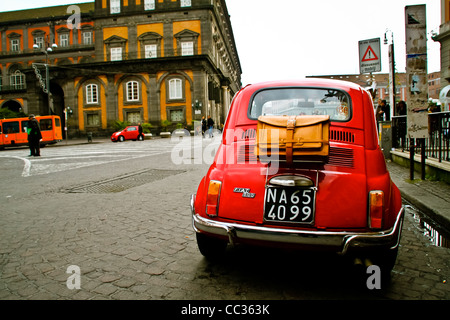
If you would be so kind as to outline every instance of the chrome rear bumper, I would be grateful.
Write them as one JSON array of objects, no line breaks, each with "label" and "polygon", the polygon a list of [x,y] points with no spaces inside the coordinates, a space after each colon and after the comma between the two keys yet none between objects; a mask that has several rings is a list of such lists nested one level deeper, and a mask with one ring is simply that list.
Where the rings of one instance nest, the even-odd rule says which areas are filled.
[{"label": "chrome rear bumper", "polygon": [[197,232],[201,232],[219,236],[228,237],[230,243],[233,244],[245,240],[265,241],[301,245],[312,246],[335,247],[337,252],[343,255],[347,253],[349,249],[358,248],[386,248],[395,249],[399,244],[404,214],[404,210],[403,205],[397,216],[394,226],[390,229],[377,232],[343,232],[308,230],[288,229],[250,225],[217,221],[202,217],[194,212],[194,206],[195,194],[191,198],[191,205],[193,229]]}]

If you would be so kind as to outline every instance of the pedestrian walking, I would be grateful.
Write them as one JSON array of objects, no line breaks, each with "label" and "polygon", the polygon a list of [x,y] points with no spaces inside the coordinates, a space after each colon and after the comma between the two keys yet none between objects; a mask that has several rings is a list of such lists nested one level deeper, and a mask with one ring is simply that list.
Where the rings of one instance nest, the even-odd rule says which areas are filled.
[{"label": "pedestrian walking", "polygon": [[33,114],[32,113],[29,117],[28,128],[27,127],[28,136],[28,140],[30,151],[30,156],[40,156],[40,142],[42,139],[42,135],[39,127],[39,123]]},{"label": "pedestrian walking", "polygon": [[390,108],[389,104],[387,104],[386,100],[379,99],[378,101],[378,105],[376,111],[376,117],[377,123],[381,121],[389,121],[390,119]]},{"label": "pedestrian walking", "polygon": [[141,138],[143,142],[144,139],[143,130],[143,128],[140,122],[138,124],[138,131],[139,133],[138,138],[138,142]]},{"label": "pedestrian walking", "polygon": [[208,128],[209,138],[212,138],[213,136],[212,129],[213,131],[214,122],[210,116],[208,116],[207,123]]},{"label": "pedestrian walking", "polygon": [[204,137],[206,130],[207,124],[207,120],[206,122],[205,116],[202,116],[201,125],[202,123],[202,136]]}]

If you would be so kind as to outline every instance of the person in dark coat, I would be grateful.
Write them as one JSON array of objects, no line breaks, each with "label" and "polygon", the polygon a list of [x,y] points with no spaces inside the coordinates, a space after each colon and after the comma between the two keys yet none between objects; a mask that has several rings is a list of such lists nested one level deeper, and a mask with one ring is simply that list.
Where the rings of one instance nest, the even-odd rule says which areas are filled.
[{"label": "person in dark coat", "polygon": [[138,138],[139,141],[139,137],[142,137],[142,141],[144,140],[143,129],[143,128],[140,122],[138,124],[138,129],[139,133]]},{"label": "person in dark coat", "polygon": [[28,127],[27,132],[28,130],[28,140],[30,151],[30,156],[40,156],[40,142],[42,139],[42,135],[40,130],[39,123],[35,117],[34,115],[30,115],[29,118]]},{"label": "person in dark coat", "polygon": [[212,134],[214,123],[214,122],[210,116],[208,116],[207,123],[208,131],[210,139],[211,138],[213,137],[213,132]]},{"label": "person in dark coat", "polygon": [[376,110],[376,117],[377,123],[381,121],[390,121],[390,105],[386,103],[388,102],[385,100],[379,99],[378,102],[378,106]]},{"label": "person in dark coat", "polygon": [[206,133],[207,122],[204,116],[203,116],[201,121],[202,127],[202,135],[204,138],[205,131]]}]

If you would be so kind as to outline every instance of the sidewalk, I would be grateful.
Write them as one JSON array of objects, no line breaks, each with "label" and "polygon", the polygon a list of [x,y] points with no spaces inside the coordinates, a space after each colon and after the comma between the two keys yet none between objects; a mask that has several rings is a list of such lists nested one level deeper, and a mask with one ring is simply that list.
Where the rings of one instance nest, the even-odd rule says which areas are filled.
[{"label": "sidewalk", "polygon": [[420,172],[415,172],[413,181],[410,180],[410,175],[409,168],[404,167],[391,161],[387,161],[387,167],[391,176],[391,178],[400,190],[403,199],[409,202],[418,209],[426,214],[436,222],[450,231],[450,185],[444,182],[438,181],[420,180]]}]

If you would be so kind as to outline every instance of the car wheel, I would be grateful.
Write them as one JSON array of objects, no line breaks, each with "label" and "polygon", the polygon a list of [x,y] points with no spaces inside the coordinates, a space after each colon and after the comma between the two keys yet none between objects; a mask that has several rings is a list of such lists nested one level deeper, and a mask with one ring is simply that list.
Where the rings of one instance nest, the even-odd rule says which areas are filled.
[{"label": "car wheel", "polygon": [[201,233],[197,233],[196,235],[198,248],[203,256],[210,259],[219,257],[224,254],[227,246],[227,242],[223,240],[211,237]]},{"label": "car wheel", "polygon": [[121,142],[125,141],[125,138],[123,136],[119,136],[119,141]]},{"label": "car wheel", "polygon": [[398,246],[397,248],[389,250],[386,251],[380,259],[380,265],[386,269],[386,271],[390,272],[394,267],[395,265],[398,253]]},{"label": "car wheel", "polygon": [[395,265],[398,253],[398,247],[394,249],[383,250],[385,251],[380,252],[374,256],[372,262],[376,265],[380,267],[381,275],[382,273],[382,280],[387,282],[390,280],[391,272]]}]

